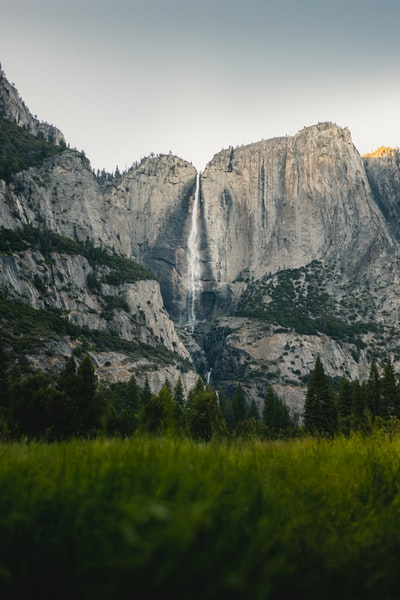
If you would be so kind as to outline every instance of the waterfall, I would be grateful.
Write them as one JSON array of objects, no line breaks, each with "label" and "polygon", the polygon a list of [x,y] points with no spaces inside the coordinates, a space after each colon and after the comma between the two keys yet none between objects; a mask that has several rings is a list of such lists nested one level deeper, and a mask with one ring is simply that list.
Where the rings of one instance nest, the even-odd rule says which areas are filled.
[{"label": "waterfall", "polygon": [[199,196],[200,198],[200,172],[198,172],[196,178],[196,184],[194,200],[192,210],[191,230],[188,240],[188,322],[193,328],[196,323],[196,304],[200,288],[200,266],[199,251],[198,228]]}]

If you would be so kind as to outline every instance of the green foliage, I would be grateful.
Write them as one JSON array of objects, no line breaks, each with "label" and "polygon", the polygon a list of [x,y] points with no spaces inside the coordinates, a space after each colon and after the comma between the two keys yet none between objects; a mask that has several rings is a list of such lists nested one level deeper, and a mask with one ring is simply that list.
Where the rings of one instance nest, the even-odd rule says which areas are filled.
[{"label": "green foliage", "polygon": [[362,437],[332,440],[307,440],[273,443],[199,444],[162,438],[154,439],[75,441],[51,446],[39,443],[0,445],[0,591],[3,598],[54,598],[54,582],[62,582],[62,595],[73,599],[158,598],[166,593],[177,599],[260,598],[340,599],[397,598],[399,585],[397,541],[400,535],[400,439],[378,436],[366,440]]},{"label": "green foliage", "polygon": [[36,137],[13,122],[1,116],[0,117],[0,178],[8,182],[12,179],[13,174],[20,172],[30,167],[40,165],[47,158],[61,152],[65,149],[63,146],[57,146]]}]

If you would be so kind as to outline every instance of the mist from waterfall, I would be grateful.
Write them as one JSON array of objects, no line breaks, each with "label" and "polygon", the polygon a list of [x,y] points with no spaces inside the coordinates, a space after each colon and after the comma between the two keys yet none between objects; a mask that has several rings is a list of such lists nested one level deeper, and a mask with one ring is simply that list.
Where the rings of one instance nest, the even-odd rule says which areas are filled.
[{"label": "mist from waterfall", "polygon": [[194,327],[196,323],[196,305],[201,287],[200,280],[200,266],[199,243],[198,229],[199,211],[200,187],[200,172],[198,172],[196,178],[196,185],[192,213],[191,228],[188,240],[188,324]]}]

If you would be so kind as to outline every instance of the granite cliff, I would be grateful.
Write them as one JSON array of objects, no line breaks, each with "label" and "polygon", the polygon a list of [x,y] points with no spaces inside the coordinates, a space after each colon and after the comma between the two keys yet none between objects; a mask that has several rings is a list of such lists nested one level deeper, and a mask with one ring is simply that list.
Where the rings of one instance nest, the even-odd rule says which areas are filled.
[{"label": "granite cliff", "polygon": [[[91,263],[84,251],[74,253],[52,251],[50,269],[40,248],[10,249],[1,259],[0,285],[8,297],[28,302],[32,307],[61,309],[75,325],[99,331],[113,331],[124,341],[138,340],[155,348],[160,345],[176,356],[173,379],[186,370],[187,386],[196,376],[190,356],[202,376],[209,374],[214,385],[234,386],[240,380],[255,398],[262,397],[269,382],[288,400],[294,410],[301,410],[305,379],[319,353],[329,376],[366,377],[371,359],[391,355],[395,364],[400,361],[400,350],[395,332],[399,322],[399,237],[400,163],[398,150],[363,159],[353,145],[349,131],[331,123],[320,123],[289,136],[224,150],[213,157],[199,178],[193,165],[173,155],[149,156],[123,174],[104,180],[95,175],[83,154],[66,148],[36,165],[14,172],[10,181],[0,181],[0,223],[5,230],[17,232],[31,228],[67,239],[143,265],[157,278],[107,283],[108,267]],[[3,74],[0,83],[0,106],[3,116],[37,136],[41,130]],[[114,357],[96,355],[99,369],[114,366],[108,375],[116,378],[138,370],[141,358],[125,369],[114,347]],[[193,266],[188,257],[196,252],[195,326],[190,324],[188,304],[193,285]],[[62,137],[50,129],[44,137],[63,146]],[[197,234],[194,247],[188,248],[195,221]],[[152,369],[154,379],[161,368],[154,363]]]}]

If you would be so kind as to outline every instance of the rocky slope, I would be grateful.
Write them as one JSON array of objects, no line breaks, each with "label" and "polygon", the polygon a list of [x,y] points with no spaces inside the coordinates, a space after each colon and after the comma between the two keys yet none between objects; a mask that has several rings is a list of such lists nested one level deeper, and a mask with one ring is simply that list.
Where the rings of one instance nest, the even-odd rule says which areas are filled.
[{"label": "rocky slope", "polygon": [[[189,240],[195,203],[196,171],[188,162],[170,155],[148,157],[122,175],[104,181],[93,173],[85,156],[68,149],[13,175],[9,182],[0,181],[0,224],[15,232],[26,226],[58,234],[81,245],[80,253],[52,252],[50,264],[40,248],[15,249],[1,257],[0,284],[9,297],[20,299],[35,307],[49,307],[63,312],[74,325],[96,331],[115,331],[124,342],[139,341],[154,348],[161,347],[181,358],[168,362],[175,376],[186,371],[186,382],[193,381],[196,373],[188,368],[189,350],[201,375],[211,374],[213,384],[230,387],[241,381],[255,398],[263,397],[267,383],[272,383],[298,412],[301,408],[306,378],[318,353],[330,376],[366,377],[372,356],[382,360],[389,352],[397,365],[400,359],[396,333],[400,312],[399,220],[400,162],[398,150],[362,159],[353,145],[349,131],[330,123],[319,123],[291,137],[272,139],[216,153],[199,178],[198,236],[196,250],[200,271],[196,309],[197,323],[193,331],[186,330],[190,285]],[[153,271],[161,285],[150,279],[109,283],[107,265],[95,265],[81,248],[87,244],[136,261]],[[91,348],[99,366],[110,378],[127,377],[130,372],[152,372],[154,380],[164,377],[161,364],[143,365],[144,357],[134,360],[109,347],[102,353]],[[3,75],[0,84],[0,101],[6,116],[38,133],[25,106]],[[178,326],[178,337],[170,316]]]}]

